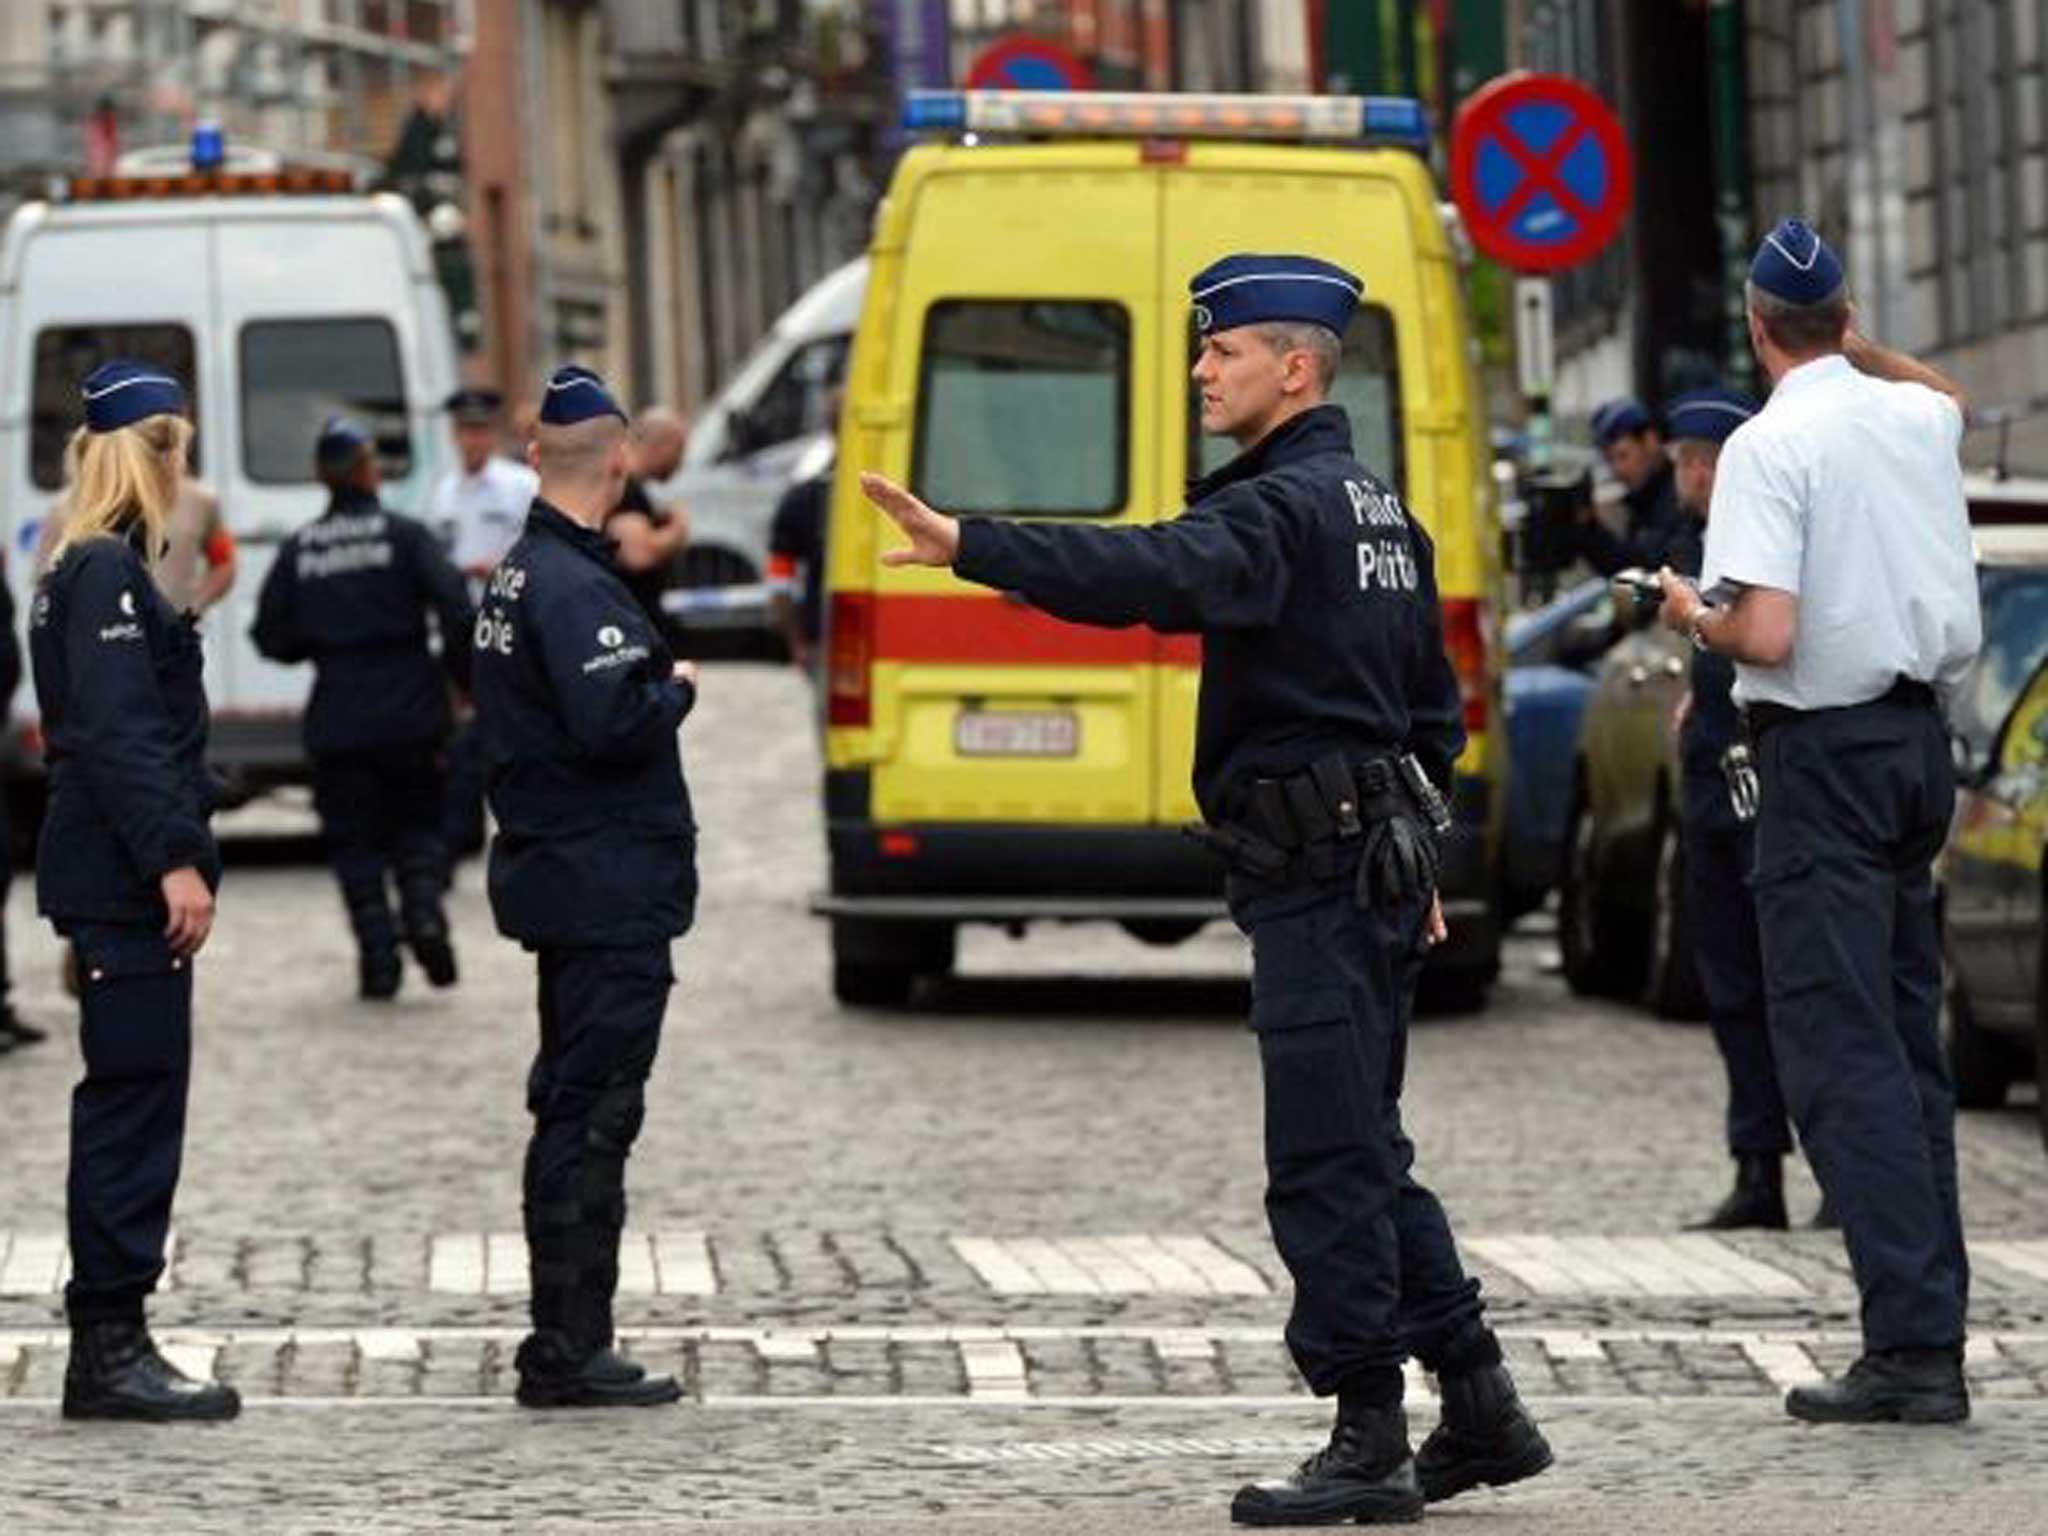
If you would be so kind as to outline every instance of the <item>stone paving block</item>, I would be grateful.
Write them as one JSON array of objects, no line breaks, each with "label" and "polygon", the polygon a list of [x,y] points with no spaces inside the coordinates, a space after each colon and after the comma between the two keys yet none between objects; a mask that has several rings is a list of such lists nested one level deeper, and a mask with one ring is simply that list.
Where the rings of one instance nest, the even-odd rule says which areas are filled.
[{"label": "stone paving block", "polygon": [[359,1294],[371,1288],[371,1240],[359,1233],[330,1232],[308,1236],[306,1248],[304,1283],[308,1291],[329,1294]]},{"label": "stone paving block", "polygon": [[1035,1396],[1088,1396],[1097,1390],[1094,1363],[1085,1345],[1075,1338],[1024,1340],[1021,1345],[1026,1361],[1028,1382]]},{"label": "stone paving block", "polygon": [[1156,1366],[1163,1389],[1168,1395],[1187,1396],[1213,1396],[1223,1394],[1225,1387],[1218,1357],[1213,1352],[1205,1358],[1195,1358],[1188,1355],[1166,1354],[1158,1356]]},{"label": "stone paving block", "polygon": [[698,1345],[697,1366],[701,1393],[706,1396],[760,1395],[766,1391],[766,1365],[750,1344],[733,1342],[713,1341]]},{"label": "stone paving block", "polygon": [[417,1395],[420,1389],[421,1365],[419,1359],[390,1359],[359,1355],[353,1387],[354,1395],[366,1397],[407,1397]]},{"label": "stone paving block", "polygon": [[181,1231],[173,1275],[177,1289],[194,1291],[221,1290],[238,1291],[246,1288],[246,1278],[241,1268],[241,1241],[231,1236],[216,1236],[201,1232]]},{"label": "stone paving block", "polygon": [[424,1396],[471,1396],[480,1393],[483,1385],[485,1352],[491,1346],[487,1341],[471,1338],[450,1337],[423,1339],[417,1391]]},{"label": "stone paving block", "polygon": [[1558,1360],[1556,1367],[1557,1391],[1566,1396],[1631,1396],[1631,1383],[1610,1361],[1583,1359]]},{"label": "stone paving block", "polygon": [[1156,1354],[1149,1343],[1140,1339],[1099,1339],[1089,1343],[1095,1360],[1099,1390],[1105,1394],[1150,1396],[1159,1393],[1162,1387]]},{"label": "stone paving block", "polygon": [[309,1244],[302,1238],[295,1236],[251,1238],[240,1245],[240,1270],[244,1285],[251,1290],[292,1292],[304,1289],[309,1259]]},{"label": "stone paving block", "polygon": [[823,1232],[796,1228],[765,1234],[763,1239],[782,1278],[781,1288],[804,1297],[825,1297],[851,1292],[856,1287],[850,1266],[844,1263]]},{"label": "stone paving block", "polygon": [[492,1340],[484,1345],[479,1362],[480,1394],[487,1397],[510,1397],[516,1385],[516,1371],[514,1363],[515,1345]]},{"label": "stone paving block", "polygon": [[1279,1343],[1249,1344],[1232,1342],[1224,1344],[1219,1351],[1222,1376],[1231,1391],[1251,1396],[1275,1396],[1308,1392],[1285,1347]]},{"label": "stone paving block", "polygon": [[353,1343],[324,1343],[294,1343],[286,1348],[281,1389],[285,1395],[297,1397],[331,1397],[346,1396],[352,1394],[357,1368],[357,1354]]},{"label": "stone paving block", "polygon": [[281,1381],[278,1365],[280,1351],[276,1345],[238,1342],[230,1342],[221,1348],[214,1360],[215,1380],[234,1386],[246,1398],[277,1397],[280,1391]]},{"label": "stone paving block", "polygon": [[833,1231],[821,1234],[826,1251],[834,1257],[842,1269],[844,1283],[855,1290],[909,1290],[918,1288],[919,1280],[903,1250],[888,1240],[887,1234],[861,1231]]},{"label": "stone paving block", "polygon": [[2029,1399],[2041,1397],[2044,1393],[2040,1385],[2032,1380],[2022,1376],[2000,1376],[1984,1380],[1973,1380],[1970,1384],[1971,1395],[1997,1399]]},{"label": "stone paving block", "polygon": [[830,1393],[832,1386],[832,1378],[821,1351],[814,1351],[807,1359],[767,1357],[765,1363],[765,1384],[763,1389],[767,1395],[783,1397],[815,1397]]},{"label": "stone paving block", "polygon": [[896,1376],[888,1345],[884,1340],[827,1340],[823,1350],[829,1390],[838,1395],[887,1395],[894,1390]]},{"label": "stone paving block", "polygon": [[1556,1378],[1553,1363],[1539,1340],[1527,1337],[1512,1337],[1500,1339],[1504,1361],[1516,1381],[1519,1390],[1526,1394],[1541,1394],[1554,1390]]},{"label": "stone paving block", "polygon": [[15,1396],[34,1398],[61,1398],[65,1370],[68,1360],[68,1343],[30,1345],[23,1353],[24,1357],[17,1369]]},{"label": "stone paving block", "polygon": [[366,1288],[373,1292],[424,1290],[429,1283],[430,1241],[423,1237],[398,1236],[380,1237],[367,1239],[367,1252],[364,1262]]},{"label": "stone paving block", "polygon": [[785,1275],[775,1252],[763,1234],[735,1234],[713,1237],[712,1249],[722,1293],[734,1295],[776,1295],[786,1289]]},{"label": "stone paving block", "polygon": [[965,1372],[958,1349],[948,1343],[899,1343],[893,1347],[893,1357],[904,1394],[916,1396],[943,1396],[964,1395],[968,1389]]}]

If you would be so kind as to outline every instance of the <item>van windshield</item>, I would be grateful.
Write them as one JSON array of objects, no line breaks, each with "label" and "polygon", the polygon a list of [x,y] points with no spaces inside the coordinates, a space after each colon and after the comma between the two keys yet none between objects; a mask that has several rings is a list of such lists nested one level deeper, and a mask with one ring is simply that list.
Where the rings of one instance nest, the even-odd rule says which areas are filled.
[{"label": "van windshield", "polygon": [[1118,303],[1085,300],[975,300],[936,304],[926,316],[912,477],[915,494],[948,511],[992,515],[1115,514],[1128,499],[1130,316]]},{"label": "van windshield", "polygon": [[359,420],[374,436],[384,474],[397,479],[411,471],[412,452],[405,406],[405,390],[396,335],[390,322],[379,317],[250,322],[239,337],[243,471],[253,483],[292,484],[314,481],[313,447],[323,422],[342,414]]},{"label": "van windshield", "polygon": [[[1351,424],[1354,456],[1398,494],[1405,497],[1398,359],[1392,314],[1384,305],[1363,304],[1356,310],[1344,337],[1338,376],[1329,400],[1345,408]],[[1200,425],[1200,391],[1188,388],[1189,462],[1194,477],[1206,476],[1229,462],[1239,451],[1232,439],[1203,435]],[[1200,349],[1200,339],[1191,324],[1190,371]]]},{"label": "van windshield", "polygon": [[[71,433],[83,422],[80,389],[84,379],[102,363],[121,357],[157,367],[183,384],[196,423],[197,409],[194,339],[189,329],[176,323],[138,322],[108,325],[50,327],[38,332],[35,346],[29,438],[32,482],[41,490],[54,491],[62,488],[64,450]],[[189,458],[193,473],[199,473],[199,445],[195,437]]]}]

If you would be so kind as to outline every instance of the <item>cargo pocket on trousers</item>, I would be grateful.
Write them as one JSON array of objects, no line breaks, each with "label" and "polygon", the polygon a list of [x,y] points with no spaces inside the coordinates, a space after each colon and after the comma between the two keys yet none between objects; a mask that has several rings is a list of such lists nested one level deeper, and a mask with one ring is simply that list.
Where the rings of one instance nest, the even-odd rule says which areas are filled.
[{"label": "cargo pocket on trousers", "polygon": [[98,1079],[156,1077],[183,1072],[189,1054],[191,979],[190,961],[173,955],[162,933],[151,927],[137,926],[130,928],[82,928],[72,934],[80,984],[81,1044],[89,1075]]},{"label": "cargo pocket on trousers", "polygon": [[1796,851],[1762,860],[1749,878],[1761,940],[1766,997],[1775,1010],[1781,1004],[1795,1004],[1803,995],[1825,989],[1835,977],[1830,958],[1832,951],[1816,878],[1816,863],[1811,853]]},{"label": "cargo pocket on trousers", "polygon": [[1251,1022],[1259,1043],[1264,1093],[1265,1140],[1268,1166],[1277,1172],[1303,1160],[1324,1158],[1358,1145],[1365,1134],[1366,1099],[1346,994],[1342,989],[1307,989],[1266,994],[1254,999]]}]

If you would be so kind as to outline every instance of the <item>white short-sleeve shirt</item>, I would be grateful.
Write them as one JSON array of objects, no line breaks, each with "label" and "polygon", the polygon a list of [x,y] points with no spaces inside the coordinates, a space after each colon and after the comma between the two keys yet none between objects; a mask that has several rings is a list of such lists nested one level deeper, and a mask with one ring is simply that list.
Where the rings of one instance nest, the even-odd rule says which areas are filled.
[{"label": "white short-sleeve shirt", "polygon": [[1737,586],[1768,587],[1797,596],[1797,623],[1790,657],[1778,668],[1737,663],[1736,697],[1743,702],[1768,702],[1806,710],[1859,704],[1884,694],[1899,675],[1933,684],[1945,699],[1973,662],[1982,640],[1977,583],[1958,452],[1964,421],[1954,401],[1922,385],[1878,380],[1836,355],[1800,365],[1781,378],[1764,409],[1734,432],[1722,447],[1710,506],[1701,587],[1712,599]]},{"label": "white short-sleeve shirt", "polygon": [[447,546],[453,563],[464,572],[480,566],[495,566],[519,536],[538,487],[538,477],[530,467],[495,455],[473,476],[459,467],[445,474],[434,489],[428,521]]}]

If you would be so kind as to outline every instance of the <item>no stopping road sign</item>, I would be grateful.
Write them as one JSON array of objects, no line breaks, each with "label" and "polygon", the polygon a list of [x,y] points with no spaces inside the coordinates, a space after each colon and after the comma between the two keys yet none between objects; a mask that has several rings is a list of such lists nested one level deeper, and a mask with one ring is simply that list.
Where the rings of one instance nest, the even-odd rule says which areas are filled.
[{"label": "no stopping road sign", "polygon": [[1561,76],[1519,73],[1498,78],[1468,98],[1455,118],[1451,143],[1451,187],[1473,242],[1482,252],[1523,273],[1553,272],[1589,259],[1615,237],[1627,213],[1632,195],[1632,165],[1622,125],[1607,104],[1581,83]]}]

